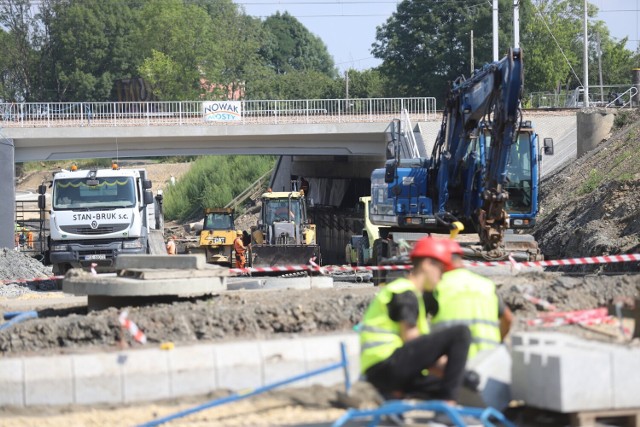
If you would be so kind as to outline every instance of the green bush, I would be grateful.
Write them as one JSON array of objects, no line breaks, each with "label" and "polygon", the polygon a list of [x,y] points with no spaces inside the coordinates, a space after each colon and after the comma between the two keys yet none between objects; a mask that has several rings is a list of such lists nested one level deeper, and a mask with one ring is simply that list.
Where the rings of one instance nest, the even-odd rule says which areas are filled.
[{"label": "green bush", "polygon": [[604,177],[598,170],[592,169],[589,174],[588,178],[586,180],[582,185],[579,191],[580,194],[588,194],[595,190],[599,186],[602,181]]},{"label": "green bush", "polygon": [[272,156],[205,156],[197,159],[193,164],[190,169],[174,186],[167,189],[164,194],[164,212],[166,220],[175,220],[184,221],[200,215],[204,208],[223,207],[255,181],[274,166],[275,160]]}]

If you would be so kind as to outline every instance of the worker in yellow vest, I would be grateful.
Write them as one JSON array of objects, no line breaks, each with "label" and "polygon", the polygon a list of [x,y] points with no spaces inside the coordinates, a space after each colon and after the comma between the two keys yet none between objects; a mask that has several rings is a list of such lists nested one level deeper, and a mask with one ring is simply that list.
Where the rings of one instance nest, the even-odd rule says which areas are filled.
[{"label": "worker in yellow vest", "polygon": [[500,344],[509,331],[513,317],[512,313],[499,298],[496,292],[495,284],[489,279],[470,271],[464,267],[462,259],[463,251],[459,244],[452,240],[447,240],[452,255],[452,259],[449,271],[445,272],[433,293],[425,294],[426,311],[432,316],[431,323],[432,330],[437,331],[445,330],[452,326],[464,325],[468,326],[471,332],[472,340],[469,350],[469,359],[475,357],[480,351],[492,349]]},{"label": "worker in yellow vest", "polygon": [[426,237],[418,241],[411,253],[412,269],[407,278],[400,278],[382,287],[366,311],[359,327],[361,350],[361,370],[367,380],[386,397],[399,398],[409,395],[454,402],[463,377],[471,337],[468,327],[460,326],[430,334],[423,297],[424,290],[432,291],[440,280],[451,259],[449,248],[444,240]]}]

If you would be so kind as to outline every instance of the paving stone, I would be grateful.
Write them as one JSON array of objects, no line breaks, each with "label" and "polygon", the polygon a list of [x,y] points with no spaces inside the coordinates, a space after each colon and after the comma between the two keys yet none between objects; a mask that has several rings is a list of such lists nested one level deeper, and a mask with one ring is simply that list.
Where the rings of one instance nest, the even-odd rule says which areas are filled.
[{"label": "paving stone", "polygon": [[142,351],[131,351],[123,352],[118,355],[118,361],[121,363],[123,371],[123,394],[125,403],[148,400],[162,399],[171,397],[170,388],[170,381],[168,367],[168,356],[166,351],[153,349]]},{"label": "paving stone", "polygon": [[217,385],[219,389],[239,390],[258,387],[264,384],[264,374],[262,370],[262,359],[260,353],[260,347],[258,341],[250,342],[220,343],[215,345],[216,359],[216,371]]},{"label": "paving stone", "polygon": [[[262,361],[262,367],[264,374],[263,385],[269,384],[283,380],[293,376],[305,373],[306,369],[304,345],[301,341],[294,339],[260,341],[260,350]],[[297,387],[308,385],[308,380],[305,380],[293,383],[292,386]]]},{"label": "paving stone", "polygon": [[216,375],[215,352],[213,345],[203,345],[199,346],[178,347],[173,350],[167,352],[169,364],[171,383],[171,397],[177,397],[191,395],[196,395],[209,393],[217,388],[216,381]]},{"label": "paving stone", "polygon": [[29,406],[34,405],[65,405],[74,403],[73,386],[73,372],[72,368],[71,357],[59,356],[48,357],[28,357],[24,359],[25,401],[25,405]]},{"label": "paving stone", "polygon": [[0,360],[0,406],[25,406],[24,397],[25,393],[24,386],[24,371],[22,359],[7,359],[9,358]]},{"label": "paving stone", "polygon": [[118,355],[113,354],[99,354],[77,355],[73,356],[74,388],[74,403],[79,404],[108,403],[124,402],[123,391],[122,366],[118,363]]}]

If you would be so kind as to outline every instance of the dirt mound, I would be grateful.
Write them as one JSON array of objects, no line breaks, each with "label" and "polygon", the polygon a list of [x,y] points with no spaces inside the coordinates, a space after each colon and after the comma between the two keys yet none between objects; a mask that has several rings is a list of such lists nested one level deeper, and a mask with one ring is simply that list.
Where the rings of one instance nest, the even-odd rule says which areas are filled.
[{"label": "dirt mound", "polygon": [[[129,309],[129,316],[145,333],[151,346],[164,341],[185,342],[260,337],[279,334],[317,333],[348,330],[360,320],[374,292],[373,288],[366,289],[293,291],[245,292],[231,293],[193,302],[181,302]],[[26,353],[44,350],[62,351],[92,346],[115,348],[120,339],[121,331],[118,321],[118,312],[115,308],[86,315],[80,312],[63,317],[58,316],[68,314],[48,310],[41,313],[44,317],[20,324],[6,331],[0,331],[0,353]],[[133,345],[130,336],[126,335],[126,339]]]},{"label": "dirt mound", "polygon": [[[545,256],[550,259],[570,257],[628,253],[640,250],[640,218],[637,214],[640,206],[640,124],[638,113],[625,118],[632,123],[615,132],[611,138],[573,163],[550,176],[540,184],[540,215],[534,234]],[[625,267],[637,270],[638,264]]]},{"label": "dirt mound", "polygon": [[23,253],[10,249],[4,248],[0,248],[0,281],[5,281],[25,279],[49,277],[52,275],[51,268],[45,266],[40,262],[33,258]]}]

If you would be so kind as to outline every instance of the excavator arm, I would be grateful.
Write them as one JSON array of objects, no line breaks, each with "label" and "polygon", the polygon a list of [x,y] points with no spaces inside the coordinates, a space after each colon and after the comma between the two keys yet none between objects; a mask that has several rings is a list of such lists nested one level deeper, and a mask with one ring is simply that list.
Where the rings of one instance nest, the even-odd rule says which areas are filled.
[{"label": "excavator arm", "polygon": [[523,86],[523,73],[522,54],[520,49],[510,49],[508,55],[498,62],[487,64],[467,80],[460,78],[453,85],[447,98],[441,130],[435,145],[429,169],[432,177],[432,193],[437,194],[437,210],[440,215],[446,213],[449,195],[466,155],[474,137],[474,132],[482,120],[492,123],[490,155],[485,168],[480,173],[480,177],[477,187],[481,194],[482,204],[477,210],[474,218],[483,248],[492,257],[503,257],[504,233],[508,226],[509,217],[504,207],[509,196],[505,187],[511,146],[515,141],[520,124],[519,109]]}]

